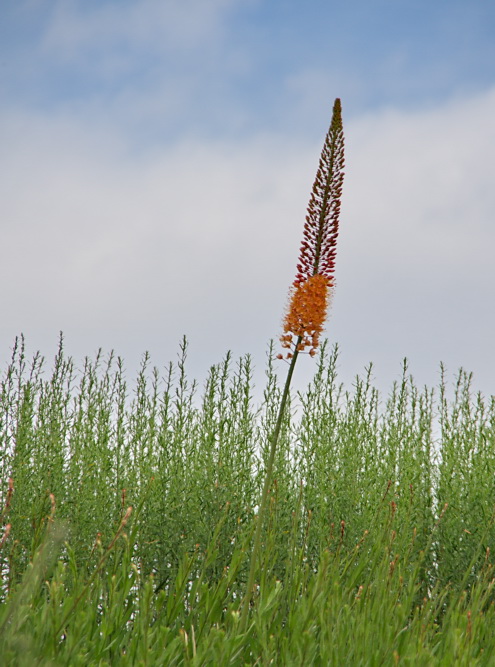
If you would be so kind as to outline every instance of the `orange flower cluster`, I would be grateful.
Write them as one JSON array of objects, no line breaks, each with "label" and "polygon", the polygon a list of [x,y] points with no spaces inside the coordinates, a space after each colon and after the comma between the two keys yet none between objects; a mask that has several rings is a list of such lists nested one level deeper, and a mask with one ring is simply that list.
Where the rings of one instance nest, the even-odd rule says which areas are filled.
[{"label": "orange flower cluster", "polygon": [[[284,333],[280,339],[284,349],[292,350],[297,343],[297,350],[302,352],[309,348],[309,356],[314,356],[319,343],[319,338],[322,332],[327,313],[329,294],[329,289],[332,285],[332,280],[321,274],[315,274],[293,288],[288,311],[284,321]],[[292,358],[293,354],[290,350],[286,355],[287,360]],[[280,354],[278,358],[282,359],[284,355]],[[296,342],[292,341],[295,336]]]}]

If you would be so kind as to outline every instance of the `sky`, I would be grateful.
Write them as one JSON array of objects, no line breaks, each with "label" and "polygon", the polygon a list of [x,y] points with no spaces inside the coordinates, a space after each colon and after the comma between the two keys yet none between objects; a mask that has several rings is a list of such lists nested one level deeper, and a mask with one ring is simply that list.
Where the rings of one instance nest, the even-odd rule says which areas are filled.
[{"label": "sky", "polygon": [[[495,4],[490,0],[357,0],[345,3],[322,0],[2,0],[0,14],[0,367],[5,370],[16,335],[25,334],[28,357],[40,350],[50,366],[62,330],[66,349],[79,366],[100,349],[124,357],[130,383],[146,350],[159,369],[176,360],[182,336],[188,337],[188,374],[204,383],[208,369],[231,351],[234,359],[251,354],[258,391],[263,387],[269,340],[279,338],[289,285],[293,280],[308,201],[335,97],[342,98],[346,164],[336,268],[336,286],[326,330],[330,345],[339,344],[339,376],[348,388],[372,361],[374,382],[386,394],[401,376],[404,357],[417,384],[437,385],[442,361],[452,383],[460,366],[474,374],[473,387],[488,395],[495,394],[494,224],[495,198]],[[293,387],[303,389],[316,368],[314,359],[300,358]],[[277,362],[282,376],[286,362]]]}]

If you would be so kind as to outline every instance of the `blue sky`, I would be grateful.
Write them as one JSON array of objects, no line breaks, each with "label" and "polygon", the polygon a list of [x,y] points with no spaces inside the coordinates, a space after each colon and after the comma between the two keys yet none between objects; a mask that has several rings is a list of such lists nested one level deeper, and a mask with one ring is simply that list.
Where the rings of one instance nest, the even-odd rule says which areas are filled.
[{"label": "blue sky", "polygon": [[[341,374],[347,382],[373,360],[377,383],[386,390],[398,375],[405,355],[418,382],[435,383],[441,359],[453,374],[460,365],[475,372],[475,385],[493,394],[494,269],[492,265],[494,192],[492,171],[495,155],[495,4],[489,0],[361,1],[349,3],[252,0],[7,0],[0,11],[0,224],[4,241],[1,280],[0,360],[6,360],[15,335],[24,332],[30,350],[53,354],[59,330],[65,331],[67,350],[79,359],[101,347],[122,354],[132,370],[146,349],[159,367],[175,357],[181,334],[190,337],[191,372],[199,377],[230,348],[237,355],[250,352],[261,373],[268,340],[278,335],[287,289],[292,279],[307,202],[335,96],[342,99],[348,151],[337,266],[338,285],[326,334],[341,347]],[[309,378],[313,365],[302,361],[299,382]]]},{"label": "blue sky", "polygon": [[[213,0],[71,1],[48,2],[23,1],[6,3],[0,28],[2,92],[5,102],[54,113],[108,104],[108,113],[117,115],[117,120],[129,122],[134,116],[136,136],[152,141],[151,128],[163,140],[177,138],[177,132],[201,136],[238,136],[263,129],[270,131],[283,127],[304,134],[303,114],[317,107],[322,120],[326,120],[328,102],[337,87],[346,102],[348,117],[382,107],[416,108],[436,104],[457,95],[475,94],[493,83],[495,55],[495,7],[491,1],[368,1],[345,3],[285,0]],[[152,100],[166,92],[171,96],[167,108],[156,106],[139,115],[117,105],[131,94]]]}]

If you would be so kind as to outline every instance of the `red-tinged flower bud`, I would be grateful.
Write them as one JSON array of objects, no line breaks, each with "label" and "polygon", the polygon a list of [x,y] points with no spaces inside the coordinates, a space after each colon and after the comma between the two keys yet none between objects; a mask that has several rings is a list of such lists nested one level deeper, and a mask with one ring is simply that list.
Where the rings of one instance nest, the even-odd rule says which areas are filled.
[{"label": "red-tinged flower bud", "polygon": [[[341,102],[337,98],[334,105],[331,124],[325,140],[316,177],[313,186],[304,228],[302,245],[297,269],[304,279],[319,273],[330,277],[334,271],[334,262],[338,233],[341,193],[342,193],[344,157],[344,142],[341,113]],[[295,285],[299,284],[301,278],[298,274]]]}]

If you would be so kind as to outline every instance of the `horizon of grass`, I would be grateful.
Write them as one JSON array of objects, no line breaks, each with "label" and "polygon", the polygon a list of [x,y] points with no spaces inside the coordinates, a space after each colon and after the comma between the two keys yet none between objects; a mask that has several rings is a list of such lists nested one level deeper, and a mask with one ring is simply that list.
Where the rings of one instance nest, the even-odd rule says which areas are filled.
[{"label": "horizon of grass", "polygon": [[339,383],[337,372],[338,349],[322,345],[313,378],[305,390],[291,391],[282,422],[258,564],[261,579],[250,605],[246,628],[240,626],[241,607],[246,591],[254,523],[282,389],[270,345],[263,401],[254,405],[250,356],[233,361],[230,354],[211,368],[201,390],[187,375],[187,341],[183,339],[178,360],[161,375],[146,354],[133,387],[126,382],[123,361],[111,355],[85,359],[81,370],[64,354],[62,340],[51,370],[39,354],[28,362],[20,338],[0,383],[0,652],[7,664],[114,664],[241,665],[248,664],[491,665],[495,659],[493,573],[495,482],[495,399],[473,391],[470,374],[459,371],[451,397],[444,373],[437,389],[418,389],[406,371],[384,399],[372,383],[370,368],[349,389]]}]

